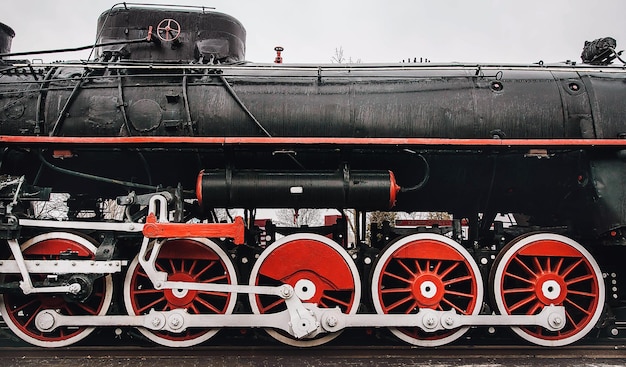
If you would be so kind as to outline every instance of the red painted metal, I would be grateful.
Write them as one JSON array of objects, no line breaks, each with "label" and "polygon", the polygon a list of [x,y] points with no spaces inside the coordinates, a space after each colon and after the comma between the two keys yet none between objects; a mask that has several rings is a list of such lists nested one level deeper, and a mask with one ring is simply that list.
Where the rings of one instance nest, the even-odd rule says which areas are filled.
[{"label": "red painted metal", "polygon": [[205,145],[289,145],[297,146],[318,145],[377,146],[414,146],[461,147],[497,147],[508,148],[521,147],[563,148],[570,147],[605,147],[622,148],[626,147],[626,139],[465,139],[433,138],[366,138],[332,137],[191,137],[156,137],[152,136],[130,137],[59,137],[37,136],[12,136],[0,135],[0,144],[21,144],[46,145],[50,144],[71,146],[76,145]]},{"label": "red painted metal", "polygon": [[333,290],[354,288],[354,284],[350,270],[346,264],[344,259],[328,246],[318,241],[301,239],[290,242],[276,249],[265,260],[259,272],[262,275],[293,285],[299,278],[313,276],[319,284],[320,290],[325,289]]},{"label": "red painted metal", "polygon": [[[314,284],[315,292],[307,302],[315,303],[322,307],[332,307],[339,306],[343,313],[353,308],[355,301],[354,297],[356,287],[360,286],[355,283],[352,272],[345,259],[331,247],[321,242],[310,239],[298,239],[286,243],[275,249],[265,258],[259,269],[256,281],[256,285],[271,285],[288,284],[296,288],[297,281],[308,280]],[[271,313],[285,309],[284,300],[275,297],[257,296],[256,300],[260,313]]]},{"label": "red painted metal", "polygon": [[155,215],[152,213],[147,216],[143,231],[144,236],[148,238],[191,238],[195,237],[218,238],[232,238],[235,244],[243,244],[245,241],[244,235],[245,229],[245,225],[242,217],[236,217],[234,223],[162,223],[158,222]]},{"label": "red painted metal", "polygon": [[397,198],[397,194],[400,192],[401,188],[397,183],[395,177],[394,173],[391,171],[389,171],[390,181],[390,194],[389,209],[393,208],[396,204]]}]

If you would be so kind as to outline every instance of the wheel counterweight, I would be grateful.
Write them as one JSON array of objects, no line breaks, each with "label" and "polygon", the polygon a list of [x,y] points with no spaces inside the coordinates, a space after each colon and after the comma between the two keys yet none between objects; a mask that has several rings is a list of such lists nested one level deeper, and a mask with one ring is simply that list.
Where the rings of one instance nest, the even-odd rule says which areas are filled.
[{"label": "wheel counterweight", "polygon": [[[166,289],[158,290],[154,288],[146,273],[139,264],[138,258],[135,258],[129,268],[124,285],[124,299],[127,312],[131,315],[141,315],[149,313],[152,309],[159,311],[168,311],[176,309],[184,309],[190,314],[231,314],[236,304],[236,294],[180,289]],[[229,284],[237,284],[237,276],[233,265],[226,253],[215,243],[207,239],[198,238],[196,239],[172,239],[164,243],[156,260],[156,268],[160,271],[168,273],[168,281]],[[185,347],[194,345],[204,342],[217,333],[220,329],[190,328],[180,333],[172,333],[164,331],[152,331],[141,327],[140,332],[149,339],[157,343],[171,347]]]},{"label": "wheel counterweight", "polygon": [[560,346],[572,343],[585,336],[596,324],[601,315],[605,297],[603,277],[598,265],[590,253],[581,245],[569,238],[555,234],[540,233],[524,236],[514,240],[506,246],[497,258],[490,275],[490,281],[495,302],[500,313],[512,315],[530,315],[539,313],[544,306],[551,305],[564,306],[566,314],[565,327],[558,332],[551,332],[539,327],[513,327],[512,330],[523,338],[538,345],[549,346]]},{"label": "wheel counterweight", "polygon": [[[273,286],[288,284],[294,287],[295,295],[305,304],[310,303],[325,308],[339,307],[342,312],[348,314],[356,313],[360,301],[361,285],[356,266],[346,250],[326,237],[314,234],[296,234],[287,236],[275,242],[263,252],[253,267],[250,278],[250,286]],[[252,311],[256,314],[276,313],[286,309],[285,301],[279,297],[251,294],[249,298]],[[276,339],[288,345],[303,347],[321,345],[335,338],[340,333],[324,334],[317,337],[298,339],[279,331],[268,329],[267,332]]]},{"label": "wheel counterweight", "polygon": [[[482,278],[476,264],[467,250],[449,238],[434,234],[417,234],[404,237],[390,244],[382,251],[372,272],[371,290],[373,303],[378,314],[406,314],[417,313],[420,309],[425,308],[443,311],[454,310],[460,314],[478,314],[481,308],[483,296]],[[437,346],[449,343],[460,337],[467,331],[468,326],[448,331],[426,332],[418,328],[391,328],[392,333],[406,342],[421,346]]]},{"label": "wheel counterweight", "polygon": [[[35,324],[35,316],[44,309],[52,309],[64,315],[73,316],[83,316],[106,315],[111,302],[113,290],[112,276],[108,275],[95,280],[89,296],[81,302],[72,299],[62,294],[49,294],[43,293],[26,295],[22,294],[0,294],[0,313],[9,328],[19,337],[29,343],[42,347],[62,347],[71,345],[87,337],[95,329],[92,327],[60,327],[50,332],[41,332]],[[36,236],[24,243],[21,247],[24,258],[28,260],[52,260],[59,259],[63,256],[70,256],[74,259],[80,259],[84,260],[95,259],[96,247],[93,240],[77,234],[62,232],[53,232]],[[22,276],[12,274],[3,276],[2,283],[18,282]],[[45,280],[46,274],[31,274],[31,279],[36,282]]]}]

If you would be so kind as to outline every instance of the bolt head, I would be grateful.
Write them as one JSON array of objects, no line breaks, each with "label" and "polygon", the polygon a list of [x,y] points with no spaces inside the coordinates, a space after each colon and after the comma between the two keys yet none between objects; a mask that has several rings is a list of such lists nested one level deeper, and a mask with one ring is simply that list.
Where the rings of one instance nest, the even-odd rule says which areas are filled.
[{"label": "bolt head", "polygon": [[330,328],[337,326],[338,322],[337,318],[335,316],[331,316],[327,318],[326,322],[327,326],[332,327]]},{"label": "bolt head", "polygon": [[435,317],[429,316],[424,319],[424,324],[429,327],[433,327],[436,323]]},{"label": "bolt head", "polygon": [[562,320],[561,317],[558,316],[554,318],[553,321],[554,324],[557,325],[557,326],[562,324]]}]

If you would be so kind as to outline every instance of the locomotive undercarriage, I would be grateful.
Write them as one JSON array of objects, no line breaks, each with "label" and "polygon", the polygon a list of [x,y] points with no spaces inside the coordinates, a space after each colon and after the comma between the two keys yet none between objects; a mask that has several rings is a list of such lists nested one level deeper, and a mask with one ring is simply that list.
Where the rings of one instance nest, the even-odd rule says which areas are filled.
[{"label": "locomotive undercarriage", "polygon": [[[243,147],[222,153],[233,172],[276,172],[271,161],[295,156],[300,164],[316,168],[313,173],[369,167],[371,172],[394,171],[401,187],[418,188],[398,193],[398,209],[451,210],[456,215],[449,225],[394,228],[385,223],[370,224],[369,237],[365,218],[367,210],[357,210],[354,242],[349,242],[346,215],[335,225],[307,228],[282,228],[267,222],[263,231],[254,225],[254,209],[247,209],[241,217],[222,223],[190,196],[193,179],[168,189],[156,184],[161,176],[147,151],[143,152],[155,192],[117,194],[123,186],[145,172],[135,172],[119,160],[117,177],[121,184],[95,180],[90,187],[76,182],[93,178],[74,175],[89,168],[89,149],[82,147],[55,159],[53,150],[17,152],[27,159],[43,159],[64,171],[45,166],[48,174],[13,180],[3,201],[2,237],[7,242],[0,265],[3,293],[0,297],[0,312],[10,329],[22,339],[38,346],[55,347],[75,344],[100,327],[134,327],[153,342],[174,347],[192,346],[208,340],[223,328],[263,328],[275,339],[293,346],[316,346],[333,340],[346,328],[387,328],[402,341],[421,346],[438,346],[456,341],[473,328],[490,331],[495,327],[509,327],[525,340],[540,345],[568,345],[588,335],[618,336],[621,331],[618,258],[610,253],[623,253],[619,228],[605,236],[592,234],[581,224],[581,215],[542,218],[540,208],[560,204],[559,195],[572,199],[590,191],[589,158],[584,151],[533,151],[508,152],[468,150],[464,162],[456,149],[455,162],[463,161],[467,166],[455,169],[448,165],[448,151],[400,149],[389,157],[422,156],[403,162],[385,162],[388,167],[376,167],[369,158],[379,153],[373,148],[344,151],[317,147],[298,151],[275,149],[252,158]],[[71,192],[69,220],[34,219],[27,200],[43,200],[31,193],[48,184],[54,191]],[[107,199],[115,199],[124,214],[111,220],[93,205]],[[518,224],[508,227],[493,219],[502,207],[535,216],[516,215]],[[531,171],[542,177],[567,177],[563,181],[551,180],[544,193],[525,194],[545,185],[520,178]],[[467,179],[467,192],[451,193],[446,179]],[[528,165],[516,163],[515,169],[507,168],[507,155],[527,154]],[[202,167],[219,169],[202,160],[202,150],[193,149]],[[507,187],[509,181],[533,187]],[[258,203],[271,202],[271,198],[256,198]],[[520,177],[501,178],[516,171]],[[228,192],[231,201],[243,200]],[[571,212],[570,206],[561,208],[561,213]],[[481,177],[491,185],[472,180]],[[487,194],[476,188],[491,188]],[[386,202],[372,196],[371,202]]]}]

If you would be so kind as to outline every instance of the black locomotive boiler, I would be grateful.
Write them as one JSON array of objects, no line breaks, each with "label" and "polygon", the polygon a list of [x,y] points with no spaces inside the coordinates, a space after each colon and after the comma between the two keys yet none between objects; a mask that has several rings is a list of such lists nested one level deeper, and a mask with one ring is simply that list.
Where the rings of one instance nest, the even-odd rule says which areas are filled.
[{"label": "black locomotive boiler", "polygon": [[[33,64],[9,52],[13,31],[2,24],[0,72],[0,293],[0,315],[13,333],[25,341],[45,348],[71,345],[104,328],[134,329],[158,344],[179,348],[205,342],[223,328],[263,329],[280,342],[297,346],[315,346],[331,341],[345,329],[385,327],[405,342],[421,346],[440,346],[464,336],[509,328],[525,340],[542,346],[563,346],[587,337],[619,337],[625,329],[622,259],[626,258],[626,106],[626,70],[608,64],[619,56],[613,42],[595,43],[587,64],[331,64],[327,65],[259,64],[245,61],[245,29],[234,17],[200,8],[152,8],[121,5],[104,12],[98,21],[94,60]],[[261,208],[336,209],[342,214],[334,224],[315,227],[288,228],[255,219]],[[400,228],[388,222],[368,223],[368,213],[375,212],[448,212],[452,220]],[[241,217],[220,218],[218,209],[240,209]],[[504,224],[499,213],[512,219]]]}]

